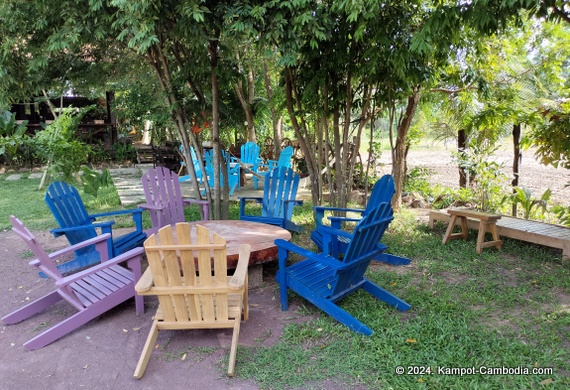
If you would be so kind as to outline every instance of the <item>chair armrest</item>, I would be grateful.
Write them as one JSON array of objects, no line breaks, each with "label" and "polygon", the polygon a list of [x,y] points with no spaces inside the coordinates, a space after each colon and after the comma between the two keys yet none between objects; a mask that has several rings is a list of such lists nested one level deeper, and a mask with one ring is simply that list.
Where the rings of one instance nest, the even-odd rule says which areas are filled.
[{"label": "chair armrest", "polygon": [[239,248],[239,255],[238,264],[234,273],[230,280],[229,285],[232,290],[239,290],[244,286],[247,275],[250,255],[251,251],[251,244],[241,244]]},{"label": "chair armrest", "polygon": [[[300,255],[308,259],[316,260],[329,266],[336,269],[341,270],[348,267],[347,265],[328,255],[315,253],[291,243],[291,242],[281,239],[277,239],[274,243],[279,249],[280,255],[282,250],[295,253]],[[285,267],[285,261],[288,256],[283,256],[279,255],[279,268]]]},{"label": "chair armrest", "polygon": [[124,210],[119,210],[110,212],[93,214],[89,214],[90,219],[91,218],[95,218],[111,216],[116,215],[133,214],[142,214],[143,209],[138,209]]},{"label": "chair armrest", "polygon": [[85,270],[65,277],[55,282],[57,287],[65,286],[82,279],[90,275],[126,261],[129,261],[134,258],[138,257],[139,263],[141,255],[144,253],[144,248],[135,248],[127,252],[114,258],[96,265]]},{"label": "chair armrest", "polygon": [[[324,217],[324,212],[327,211],[344,211],[357,212],[361,213],[364,212],[364,209],[342,208],[337,207],[319,206],[314,206],[313,209],[315,213],[315,219],[317,226],[321,225],[322,224],[322,220]],[[337,218],[341,218],[343,217],[339,217]]]},{"label": "chair armrest", "polygon": [[154,280],[153,281],[153,276],[151,270],[150,266],[143,274],[139,281],[137,282],[135,286],[135,290],[139,295],[143,295],[147,292],[150,291],[153,286]]},{"label": "chair armrest", "polygon": [[360,218],[355,218],[339,217],[329,216],[328,219],[329,219],[331,223],[330,225],[332,228],[341,229],[341,224],[344,222],[358,222],[362,219]]},{"label": "chair armrest", "polygon": [[110,227],[116,222],[112,221],[105,221],[103,222],[96,223],[85,225],[80,225],[71,227],[63,228],[55,228],[50,230],[50,233],[57,237],[62,235],[68,232],[72,232],[77,230],[86,229],[101,228],[104,233],[110,233]]},{"label": "chair armrest", "polygon": [[120,210],[111,212],[95,214],[90,214],[89,217],[93,219],[100,217],[105,217],[117,215],[131,214],[137,231],[141,232],[143,231],[142,220],[142,215],[143,209],[137,208],[138,209],[124,210]]},{"label": "chair armrest", "polygon": [[[48,254],[51,260],[61,256],[75,251],[84,247],[100,243],[111,239],[111,235],[107,232],[96,237],[81,242],[76,244],[59,250]],[[31,265],[35,265],[35,260],[28,263]]]},{"label": "chair armrest", "polygon": [[186,204],[198,204],[203,205],[208,204],[210,203],[206,200],[201,200],[189,198],[183,198],[182,201]]},{"label": "chair armrest", "polygon": [[263,198],[261,197],[239,197],[240,207],[240,217],[246,215],[245,212],[245,206],[247,201],[254,201],[258,203],[262,203]]},{"label": "chair armrest", "polygon": [[165,206],[161,206],[148,204],[139,204],[138,207],[143,209],[144,210],[149,210],[158,211],[162,210],[166,208]]}]

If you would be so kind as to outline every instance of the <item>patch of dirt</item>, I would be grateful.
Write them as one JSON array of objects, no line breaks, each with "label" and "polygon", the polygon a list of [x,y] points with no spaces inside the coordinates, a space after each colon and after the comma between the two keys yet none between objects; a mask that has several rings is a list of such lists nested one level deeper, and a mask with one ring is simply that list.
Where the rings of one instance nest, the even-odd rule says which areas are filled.
[{"label": "patch of dirt", "polygon": [[[570,188],[566,187],[570,182],[570,170],[543,165],[536,159],[532,150],[524,150],[522,154],[522,162],[520,166],[519,181],[519,186],[529,188],[532,192],[533,196],[539,198],[548,187],[552,190],[551,203],[558,203],[564,205],[569,205],[570,193]],[[431,150],[410,150],[408,157],[408,169],[419,167],[428,168],[432,174],[428,179],[430,185],[439,184],[455,189],[459,188],[459,171],[452,158],[453,149],[443,150],[435,148]],[[513,153],[509,150],[497,150],[492,160],[502,165],[501,171],[512,180]],[[380,162],[385,165],[381,168],[382,173],[390,173],[392,168],[391,156],[389,152],[382,153]]]}]

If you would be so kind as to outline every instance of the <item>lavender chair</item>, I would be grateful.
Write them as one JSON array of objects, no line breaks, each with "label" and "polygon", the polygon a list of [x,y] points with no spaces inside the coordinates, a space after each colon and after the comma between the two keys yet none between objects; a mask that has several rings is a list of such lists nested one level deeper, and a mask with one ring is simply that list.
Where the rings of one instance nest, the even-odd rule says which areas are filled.
[{"label": "lavender chair", "polygon": [[195,204],[202,209],[203,220],[208,220],[209,214],[209,204],[207,200],[186,199],[182,198],[181,190],[178,175],[166,168],[162,167],[159,167],[148,170],[142,177],[142,184],[147,203],[138,206],[149,211],[152,223],[152,228],[146,234],[154,234],[162,227],[168,225],[175,225],[176,223],[185,221],[184,210],[184,206],[191,204]]},{"label": "lavender chair", "polygon": [[[29,350],[39,349],[55,341],[118,305],[135,296],[136,313],[141,315],[144,311],[144,305],[143,298],[135,294],[134,286],[141,277],[141,257],[144,248],[136,248],[109,260],[107,242],[111,236],[107,233],[52,253],[47,253],[34,236],[18,218],[10,216],[13,231],[22,237],[37,258],[30,262],[31,266],[38,268],[55,282],[56,289],[48,294],[3,317],[2,322],[8,325],[18,323],[44,310],[62,300],[67,302],[76,309],[76,313],[59,323],[42,332],[25,343],[24,347]],[[75,250],[94,244],[96,250],[100,252],[101,263],[80,272],[64,277],[55,265],[57,259],[65,258]],[[121,265],[126,262],[126,268]]]}]

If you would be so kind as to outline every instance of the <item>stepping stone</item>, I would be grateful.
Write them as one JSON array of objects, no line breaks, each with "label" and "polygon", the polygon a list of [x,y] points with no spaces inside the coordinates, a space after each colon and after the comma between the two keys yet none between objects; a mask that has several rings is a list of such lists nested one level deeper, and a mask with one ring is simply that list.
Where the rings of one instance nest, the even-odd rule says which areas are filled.
[{"label": "stepping stone", "polygon": [[5,179],[8,181],[13,181],[20,180],[22,178],[22,174],[12,174]]},{"label": "stepping stone", "polygon": [[40,172],[36,172],[31,174],[28,176],[28,179],[41,179],[43,175],[44,174]]}]

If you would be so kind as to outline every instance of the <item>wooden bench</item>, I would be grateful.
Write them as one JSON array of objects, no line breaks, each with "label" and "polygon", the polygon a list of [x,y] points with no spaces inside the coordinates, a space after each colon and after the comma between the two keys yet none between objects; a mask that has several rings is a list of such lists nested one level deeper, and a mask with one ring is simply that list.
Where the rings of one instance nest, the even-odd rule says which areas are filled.
[{"label": "wooden bench", "polygon": [[[452,239],[460,238],[467,239],[468,233],[467,218],[479,221],[478,228],[478,236],[476,248],[477,253],[480,254],[484,248],[491,247],[502,248],[502,240],[500,240],[497,230],[496,223],[501,217],[500,215],[467,209],[450,209],[446,212],[452,216],[442,242],[444,245]],[[493,235],[493,240],[485,242],[485,235],[488,230]],[[461,231],[460,233],[452,233],[456,224],[459,224]]]},{"label": "wooden bench", "polygon": [[[557,248],[562,250],[563,259],[570,259],[570,228],[564,226],[551,224],[538,221],[528,220],[506,216],[503,215],[496,223],[497,233],[501,236],[541,245]],[[452,216],[445,210],[430,210],[428,226],[432,229],[436,221],[446,222],[450,222]],[[468,228],[473,229],[479,229],[479,221],[472,218],[467,217],[466,220]]]}]

